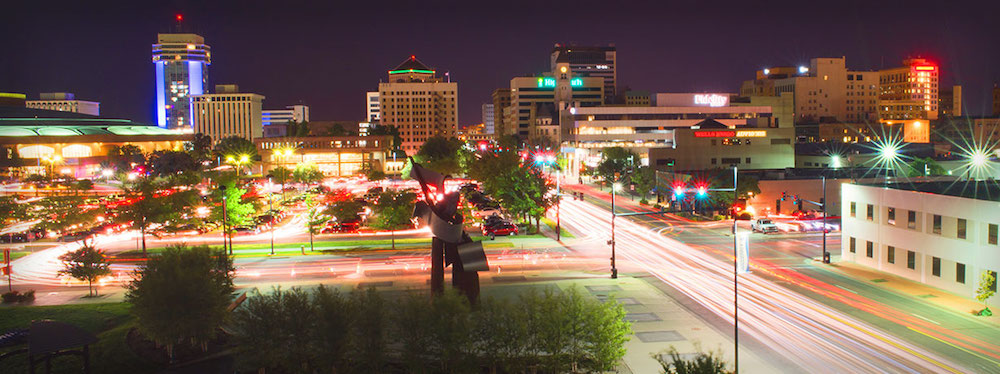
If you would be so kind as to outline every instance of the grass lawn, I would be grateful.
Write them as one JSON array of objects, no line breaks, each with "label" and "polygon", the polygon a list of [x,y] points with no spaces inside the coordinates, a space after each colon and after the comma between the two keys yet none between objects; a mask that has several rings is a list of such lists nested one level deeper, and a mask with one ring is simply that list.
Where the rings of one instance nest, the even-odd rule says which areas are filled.
[{"label": "grass lawn", "polygon": [[[134,320],[128,313],[128,306],[123,303],[102,303],[97,304],[62,305],[54,306],[20,306],[0,307],[0,334],[10,330],[30,327],[31,320],[48,319],[69,323],[96,334],[99,340],[96,344],[90,347],[91,357],[91,371],[95,373],[153,373],[159,370],[157,365],[145,361],[137,356],[126,346],[125,337],[129,329],[134,326]],[[76,357],[62,357],[53,360],[53,373],[62,373],[79,372],[80,359]],[[4,372],[15,373],[27,373],[27,355],[19,355],[4,361]]]},{"label": "grass lawn", "polygon": [[[547,217],[542,218],[542,222],[549,227],[555,232],[556,223],[552,220]],[[562,238],[575,238],[575,236],[569,232],[564,228],[560,226],[560,234]]]},{"label": "grass lawn", "polygon": [[[32,251],[24,250],[20,250],[22,251],[12,251],[10,252],[11,256],[11,261],[24,257],[32,253]],[[0,253],[0,257],[2,257],[2,253]]]}]

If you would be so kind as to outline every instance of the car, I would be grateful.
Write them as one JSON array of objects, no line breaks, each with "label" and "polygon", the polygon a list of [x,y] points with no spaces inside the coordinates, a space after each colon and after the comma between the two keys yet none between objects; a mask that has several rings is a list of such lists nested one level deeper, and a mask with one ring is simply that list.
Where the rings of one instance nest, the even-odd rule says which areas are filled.
[{"label": "car", "polygon": [[499,208],[485,206],[479,207],[473,210],[473,216],[478,218],[494,216],[500,214]]},{"label": "car", "polygon": [[358,219],[353,219],[346,221],[340,223],[334,222],[329,223],[325,228],[321,230],[321,233],[350,233],[359,231],[361,221]]},{"label": "car", "polygon": [[763,218],[755,220],[751,223],[751,229],[755,232],[767,233],[778,232],[778,227],[770,219]]},{"label": "car", "polygon": [[86,239],[93,234],[84,230],[79,232],[68,233],[59,237],[56,241],[63,242],[73,242]]},{"label": "car", "polygon": [[252,235],[260,233],[260,228],[253,226],[238,226],[233,228],[233,230],[236,235]]},{"label": "car", "polygon": [[499,224],[491,226],[483,226],[483,235],[488,236],[492,239],[495,239],[495,236],[500,235],[502,236],[507,235],[518,235],[518,230],[517,226],[509,222],[504,222]]}]

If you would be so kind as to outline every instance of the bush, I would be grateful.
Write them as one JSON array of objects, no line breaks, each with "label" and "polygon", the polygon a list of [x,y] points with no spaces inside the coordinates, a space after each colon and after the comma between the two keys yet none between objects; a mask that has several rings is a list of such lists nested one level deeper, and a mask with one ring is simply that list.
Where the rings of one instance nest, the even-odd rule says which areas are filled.
[{"label": "bush", "polygon": [[[675,347],[671,346],[666,353],[669,357],[669,362],[664,355],[654,355],[654,357],[661,365],[665,374],[727,374],[732,372],[726,370],[727,364],[721,357],[721,353],[712,351],[708,352],[699,352],[692,357],[686,358],[680,355]],[[696,349],[700,349],[696,343]]]},{"label": "bush", "polygon": [[233,332],[238,345],[237,358],[242,370],[253,371],[262,368],[269,372],[396,372],[482,372],[486,367],[499,372],[521,372],[534,368],[545,372],[602,371],[613,369],[625,353],[624,345],[631,330],[622,305],[614,301],[601,303],[572,288],[564,292],[549,290],[527,294],[514,301],[488,299],[475,308],[469,305],[466,298],[452,291],[433,298],[425,292],[411,291],[389,301],[373,290],[357,290],[347,295],[321,287],[309,294],[295,287],[289,291],[275,290],[269,295],[253,294],[235,315]]},{"label": "bush", "polygon": [[639,204],[642,205],[649,205],[649,203],[647,199],[643,198],[639,200]]},{"label": "bush", "polygon": [[7,293],[3,293],[0,297],[3,303],[15,303],[13,302],[22,303],[33,302],[35,299],[35,290],[30,290],[24,293],[21,293],[17,291],[12,291]]}]

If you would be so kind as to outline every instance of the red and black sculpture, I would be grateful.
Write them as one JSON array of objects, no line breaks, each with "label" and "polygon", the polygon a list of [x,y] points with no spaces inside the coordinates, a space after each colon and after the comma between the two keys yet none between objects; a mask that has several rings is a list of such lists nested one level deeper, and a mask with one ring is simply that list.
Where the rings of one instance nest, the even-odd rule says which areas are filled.
[{"label": "red and black sculpture", "polygon": [[452,285],[473,303],[477,302],[480,291],[478,271],[489,271],[489,266],[481,242],[473,242],[469,236],[463,229],[463,218],[458,209],[460,195],[458,191],[446,192],[444,184],[449,177],[423,167],[410,158],[411,168],[410,177],[420,183],[423,198],[415,206],[413,216],[425,222],[430,228],[433,235],[431,253],[431,289],[433,294],[438,295],[444,291],[444,267],[452,265]]}]

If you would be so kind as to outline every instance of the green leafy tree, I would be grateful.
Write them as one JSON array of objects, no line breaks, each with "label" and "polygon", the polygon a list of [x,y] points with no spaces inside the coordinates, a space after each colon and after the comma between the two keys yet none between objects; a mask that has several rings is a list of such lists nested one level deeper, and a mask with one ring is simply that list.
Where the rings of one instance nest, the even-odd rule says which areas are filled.
[{"label": "green leafy tree", "polygon": [[507,211],[513,215],[529,222],[532,217],[536,220],[536,230],[539,222],[546,210],[556,201],[547,194],[554,187],[544,176],[539,168],[533,163],[523,162],[515,151],[507,150],[499,150],[495,152],[481,153],[476,161],[471,164],[469,170],[469,177],[482,182],[484,191],[496,198]]},{"label": "green leafy tree", "polygon": [[477,322],[474,328],[475,342],[475,349],[483,360],[483,364],[488,365],[491,373],[516,373],[525,372],[529,363],[527,359],[530,355],[529,338],[531,334],[527,320],[523,316],[524,310],[518,305],[504,299],[495,299],[491,297],[481,302],[481,306],[477,310]]},{"label": "green leafy tree", "polygon": [[200,170],[201,165],[190,153],[178,151],[169,151],[160,150],[150,154],[148,162],[150,169],[150,175],[157,177],[164,177],[173,176],[178,174],[196,172]]},{"label": "green leafy tree", "polygon": [[323,214],[333,217],[338,222],[344,222],[357,218],[359,212],[364,208],[363,203],[352,200],[342,200],[331,203],[323,212]]},{"label": "green leafy tree", "polygon": [[681,355],[672,345],[666,353],[669,357],[669,361],[662,354],[653,356],[661,365],[665,374],[726,374],[732,373],[725,368],[729,365],[721,358],[720,352],[699,352],[693,357],[689,358]]},{"label": "green leafy tree", "polygon": [[459,152],[464,144],[456,138],[447,138],[440,136],[434,136],[427,139],[421,146],[416,155],[415,159],[424,166],[439,173],[446,175],[458,175],[462,170],[461,164],[459,158]]},{"label": "green leafy tree", "polygon": [[325,354],[319,345],[315,344],[317,308],[307,293],[296,286],[287,292],[275,287],[270,294],[262,294],[256,290],[251,291],[251,295],[233,315],[233,323],[236,327],[235,340],[239,348],[237,356],[239,363],[250,371],[260,368],[270,371],[287,373],[298,372],[318,372],[320,357]]},{"label": "green leafy tree", "polygon": [[313,291],[313,300],[316,310],[316,325],[312,331],[317,340],[313,344],[323,353],[320,358],[320,367],[327,368],[346,368],[345,359],[349,344],[349,332],[355,317],[351,313],[351,299],[337,290],[320,285]]},{"label": "green leafy tree", "polygon": [[640,193],[641,198],[644,200],[650,191],[655,187],[656,179],[655,171],[652,167],[646,166],[638,166],[630,177],[632,182],[635,186],[636,190]]},{"label": "green leafy tree", "polygon": [[293,180],[293,171],[283,166],[277,166],[271,170],[269,174],[271,178],[274,183],[279,183],[282,188],[282,200],[286,199],[285,194],[285,185]]},{"label": "green leafy tree", "polygon": [[287,136],[292,137],[304,137],[309,136],[310,132],[309,125],[307,121],[300,122],[296,122],[292,120],[289,120],[286,126],[286,130]]},{"label": "green leafy tree", "polygon": [[420,372],[434,366],[437,372],[450,373],[474,372],[475,362],[471,357],[475,357],[473,337],[473,320],[468,299],[453,290],[449,290],[440,296],[429,298],[425,294],[409,293],[396,303],[393,313],[395,330],[394,335],[402,344],[402,354],[403,360],[409,368],[409,372]]},{"label": "green leafy tree", "polygon": [[986,304],[987,300],[996,294],[996,273],[987,270],[982,272],[980,279],[979,285],[976,291],[976,299],[984,304],[984,309],[979,313],[982,315],[991,315],[992,313]]},{"label": "green leafy tree", "polygon": [[42,208],[28,212],[34,217],[41,220],[38,225],[47,230],[60,232],[73,229],[82,229],[96,222],[98,217],[101,213],[100,209],[88,208],[84,207],[85,203],[84,199],[78,196],[50,196],[36,203],[36,207]]},{"label": "green leafy tree", "polygon": [[227,180],[220,183],[226,187],[224,190],[220,189],[215,189],[210,196],[213,204],[216,208],[212,209],[209,219],[213,222],[220,224],[223,222],[223,212],[222,205],[224,202],[226,206],[225,213],[227,226],[231,232],[234,227],[246,225],[251,222],[255,209],[252,203],[243,199],[248,190],[236,186],[235,180]]},{"label": "green leafy tree", "polygon": [[64,274],[79,280],[88,282],[89,292],[89,296],[95,296],[95,291],[92,283],[96,281],[101,277],[111,274],[108,261],[104,254],[91,245],[85,245],[79,249],[62,254],[59,258],[64,264],[64,269],[59,271],[60,274]]},{"label": "green leafy tree", "polygon": [[602,150],[602,159],[595,170],[596,174],[609,183],[619,182],[626,179],[629,173],[634,167],[638,165],[638,156],[623,147],[609,147]]},{"label": "green leafy tree", "polygon": [[410,227],[416,196],[413,192],[388,190],[379,195],[378,200],[373,209],[375,215],[373,220],[369,225],[380,230],[389,230],[391,234],[392,249],[395,249],[394,242],[394,232],[400,229]]},{"label": "green leafy tree", "polygon": [[117,220],[122,223],[131,223],[132,227],[139,230],[141,239],[143,257],[147,255],[146,233],[151,225],[165,223],[173,212],[173,207],[167,204],[168,200],[158,193],[159,187],[152,178],[142,178],[130,187],[126,187],[125,192],[127,198],[131,200],[132,204],[120,208]]},{"label": "green leafy tree", "polygon": [[248,159],[248,163],[239,165],[248,167],[253,163],[261,161],[261,157],[254,143],[240,136],[232,136],[221,139],[217,142],[213,150],[214,155],[223,163],[227,163],[229,158],[240,160],[244,155]]},{"label": "green leafy tree", "polygon": [[193,135],[192,140],[184,143],[184,149],[197,163],[201,164],[207,161],[210,161],[212,157],[212,138],[201,133],[197,133]]},{"label": "green leafy tree", "polygon": [[135,274],[134,280],[126,286],[125,301],[131,305],[130,313],[137,318],[137,328],[146,336],[159,344],[166,345],[171,355],[173,345],[182,343],[204,344],[215,336],[217,330],[229,316],[228,308],[234,291],[233,278],[235,270],[232,260],[224,251],[215,251],[206,246],[187,247],[183,244],[167,248],[161,255],[150,258]]},{"label": "green leafy tree", "polygon": [[18,220],[24,220],[29,218],[28,204],[18,204],[13,196],[0,196],[0,217],[17,221]]},{"label": "green leafy tree", "polygon": [[293,172],[293,180],[298,183],[309,185],[320,182],[324,179],[324,175],[315,164],[307,163],[297,165]]},{"label": "green leafy tree", "polygon": [[109,149],[107,156],[109,165],[115,169],[119,173],[126,173],[132,170],[134,164],[138,165],[146,163],[145,156],[142,151],[138,146],[127,144],[128,145],[114,146]]},{"label": "green leafy tree", "polygon": [[[755,196],[761,193],[759,186],[759,179],[755,176],[744,174],[739,174],[737,180],[737,195],[742,198],[746,198],[750,192]],[[718,169],[713,171],[710,177],[713,188],[732,188],[733,178],[731,169]],[[733,192],[729,191],[712,192],[710,197],[717,207],[728,209],[734,202]]]},{"label": "green leafy tree", "polygon": [[390,319],[387,311],[386,302],[373,287],[365,290],[355,289],[350,296],[350,315],[354,316],[351,322],[348,337],[347,354],[353,358],[353,372],[366,373],[373,373],[382,372],[387,360],[387,349],[390,326],[389,325]]},{"label": "green leafy tree", "polygon": [[374,162],[366,163],[361,172],[368,180],[374,182],[381,181],[386,179],[386,173],[382,170],[381,165]]},{"label": "green leafy tree", "polygon": [[906,165],[905,169],[907,177],[930,176],[938,176],[947,175],[947,171],[936,161],[932,158],[927,157],[923,158],[919,158],[915,159]]},{"label": "green leafy tree", "polygon": [[306,224],[307,231],[310,235],[310,251],[314,251],[314,243],[313,239],[315,235],[320,233],[320,229],[324,223],[328,220],[328,217],[322,213],[318,206],[318,204],[315,200],[312,195],[307,195],[305,203],[307,207]]},{"label": "green leafy tree", "polygon": [[92,190],[94,187],[94,182],[88,179],[81,179],[76,181],[72,185],[73,190],[79,192],[84,192]]}]

